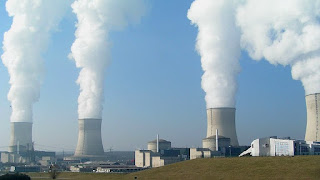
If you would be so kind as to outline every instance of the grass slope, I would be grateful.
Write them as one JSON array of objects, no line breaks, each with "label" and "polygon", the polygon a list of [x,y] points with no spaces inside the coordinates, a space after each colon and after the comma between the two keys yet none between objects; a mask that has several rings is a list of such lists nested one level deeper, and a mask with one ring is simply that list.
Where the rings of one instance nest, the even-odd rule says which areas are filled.
[{"label": "grass slope", "polygon": [[221,158],[199,159],[172,164],[162,167],[124,175],[122,174],[104,174],[82,173],[62,173],[58,178],[69,178],[82,180],[87,179],[94,179],[98,180],[107,179],[134,179],[135,176],[138,179],[320,179],[320,156],[297,156],[293,157],[253,157],[231,158]]}]

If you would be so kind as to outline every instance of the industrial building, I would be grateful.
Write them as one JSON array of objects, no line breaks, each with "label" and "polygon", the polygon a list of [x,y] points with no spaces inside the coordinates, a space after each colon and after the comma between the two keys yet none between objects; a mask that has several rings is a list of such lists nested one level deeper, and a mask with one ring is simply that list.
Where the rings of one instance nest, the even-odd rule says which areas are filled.
[{"label": "industrial building", "polygon": [[1,163],[21,164],[26,164],[35,163],[39,164],[43,166],[47,166],[56,162],[55,152],[42,151],[38,151],[30,150],[31,151],[21,152],[0,152],[0,155]]},{"label": "industrial building", "polygon": [[190,159],[190,149],[188,148],[172,148],[171,146],[171,142],[163,139],[159,139],[159,136],[157,136],[157,139],[152,141],[148,142],[148,150],[136,150],[135,153],[135,166],[143,168],[159,167],[162,166],[169,164],[175,163],[181,161]]},{"label": "industrial building", "polygon": [[250,148],[249,148],[238,156],[284,156],[305,155],[320,155],[320,142],[309,141],[297,140],[290,139],[290,137],[286,138],[278,138],[275,136],[271,136],[273,137],[262,138],[254,140],[251,144]]}]

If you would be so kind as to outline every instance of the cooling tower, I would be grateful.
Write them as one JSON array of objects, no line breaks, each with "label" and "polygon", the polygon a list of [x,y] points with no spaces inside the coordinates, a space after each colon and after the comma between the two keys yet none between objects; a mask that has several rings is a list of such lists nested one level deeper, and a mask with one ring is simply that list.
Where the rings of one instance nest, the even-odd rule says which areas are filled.
[{"label": "cooling tower", "polygon": [[315,93],[317,94],[311,94],[306,96],[306,100],[307,118],[307,122],[305,138],[306,141],[315,141],[319,142],[320,140],[320,131],[319,133],[320,128],[320,124],[319,119],[320,113],[319,109],[320,105],[320,93]]},{"label": "cooling tower", "polygon": [[24,152],[32,149],[32,123],[30,122],[11,122],[11,135],[9,147],[9,152]]},{"label": "cooling tower", "polygon": [[74,156],[77,157],[87,157],[98,156],[102,156],[104,155],[104,151],[102,143],[101,132],[101,124],[102,120],[100,119],[87,118],[85,119],[79,119],[78,121],[79,125],[78,140],[77,147]]},{"label": "cooling tower", "polygon": [[209,138],[215,136],[216,132],[217,129],[219,133],[219,135],[223,136],[227,138],[230,138],[232,147],[233,146],[239,146],[238,141],[236,133],[235,122],[235,110],[237,109],[233,108],[224,107],[222,108],[211,108],[207,109],[207,138]]}]

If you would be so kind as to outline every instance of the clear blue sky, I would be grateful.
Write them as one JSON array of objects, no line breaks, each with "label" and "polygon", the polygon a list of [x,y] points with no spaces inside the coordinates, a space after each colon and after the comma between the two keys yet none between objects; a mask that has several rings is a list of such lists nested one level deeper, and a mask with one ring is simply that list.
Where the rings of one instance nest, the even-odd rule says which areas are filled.
[{"label": "clear blue sky", "polygon": [[[105,150],[111,147],[115,150],[133,150],[137,148],[147,148],[147,142],[154,139],[157,133],[163,138],[171,141],[174,147],[200,147],[202,138],[206,137],[206,107],[201,82],[202,71],[199,56],[194,49],[197,30],[186,17],[187,12],[193,0],[178,1],[166,0],[150,0],[151,8],[140,24],[129,27],[123,31],[111,33],[112,49],[112,62],[107,71],[105,85],[105,98],[103,114],[102,135]],[[240,62],[242,70],[238,79],[236,126],[239,141],[241,145],[249,144],[253,139],[272,135],[289,136],[299,139],[304,139],[306,121],[306,113],[304,95],[304,91],[300,81],[295,81],[291,79],[290,67],[272,66],[265,61],[257,62],[250,59],[246,52],[242,52]],[[45,60],[46,72],[42,87],[40,100],[34,105],[33,136],[37,150],[74,150],[77,142],[77,100],[79,93],[79,87],[75,82],[78,76],[79,70],[75,67],[75,63],[67,58],[74,36],[76,18],[69,9],[68,13],[60,24],[60,31],[53,34],[49,49],[43,56]],[[10,103],[7,99],[9,75],[5,66],[0,62],[0,150],[7,150],[10,136]],[[5,1],[1,0],[0,5],[0,39],[2,43],[4,33],[9,29],[12,21],[7,15],[5,8]]]}]

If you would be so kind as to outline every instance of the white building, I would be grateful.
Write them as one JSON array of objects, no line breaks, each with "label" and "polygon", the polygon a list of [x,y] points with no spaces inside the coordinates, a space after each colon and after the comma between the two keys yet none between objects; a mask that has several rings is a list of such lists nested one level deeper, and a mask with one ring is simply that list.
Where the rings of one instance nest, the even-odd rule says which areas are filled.
[{"label": "white building", "polygon": [[275,136],[272,137],[264,138],[257,139],[252,142],[250,148],[243,152],[238,156],[243,156],[247,155],[254,156],[284,156],[305,155],[320,155],[320,142],[307,141],[297,140],[293,140],[289,138],[278,138]]}]

